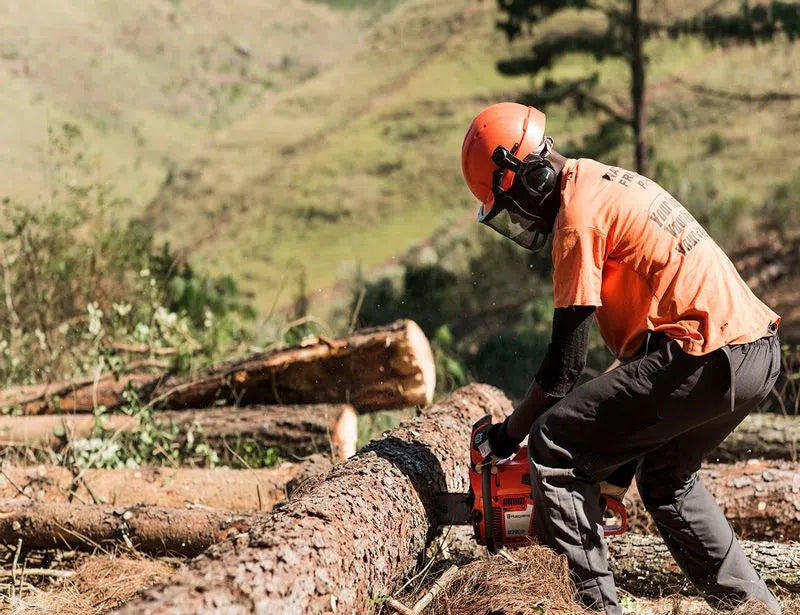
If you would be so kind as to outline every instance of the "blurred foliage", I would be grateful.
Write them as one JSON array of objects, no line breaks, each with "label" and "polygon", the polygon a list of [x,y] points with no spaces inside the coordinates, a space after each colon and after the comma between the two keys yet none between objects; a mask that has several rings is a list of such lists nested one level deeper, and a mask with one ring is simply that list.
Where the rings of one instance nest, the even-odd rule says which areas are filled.
[{"label": "blurred foliage", "polygon": [[[411,252],[398,273],[381,277],[371,282],[357,279],[353,289],[353,308],[363,292],[359,323],[366,326],[385,324],[399,317],[410,318],[417,321],[431,340],[436,360],[438,391],[443,394],[471,380],[493,384],[519,400],[524,394],[549,344],[552,312],[551,263],[548,249],[535,253],[523,250],[486,229],[473,227],[466,233],[459,231],[442,233],[434,244]],[[606,367],[612,360],[597,336],[593,334],[589,373]]]},{"label": "blurred foliage", "polygon": [[2,271],[0,326],[0,384],[42,382],[125,370],[135,365],[183,371],[220,359],[244,340],[244,325],[253,312],[240,298],[235,282],[229,275],[213,278],[199,274],[173,254],[167,245],[156,247],[150,229],[136,220],[122,222],[118,219],[120,203],[110,197],[110,188],[93,177],[94,162],[85,158],[81,130],[69,123],[50,131],[53,185],[47,205],[37,206],[6,201],[0,212],[0,264]]},{"label": "blurred foliage", "polygon": [[786,182],[778,184],[769,193],[762,209],[761,216],[766,227],[781,231],[786,231],[800,226],[800,209],[798,205],[800,201],[800,171],[794,177]]}]

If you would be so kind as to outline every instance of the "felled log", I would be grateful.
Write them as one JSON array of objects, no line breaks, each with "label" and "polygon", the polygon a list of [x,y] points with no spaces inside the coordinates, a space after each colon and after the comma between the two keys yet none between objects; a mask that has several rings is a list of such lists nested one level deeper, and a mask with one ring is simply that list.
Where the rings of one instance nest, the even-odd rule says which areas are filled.
[{"label": "felled log", "polygon": [[314,344],[285,350],[267,355],[257,355],[244,360],[223,365],[186,380],[170,379],[161,386],[159,394],[165,407],[177,409],[208,406],[219,400],[248,404],[350,403],[361,411],[399,408],[430,403],[435,385],[435,365],[428,340],[416,322],[405,320],[384,327],[365,330],[346,339],[336,340],[321,339]]},{"label": "felled log", "polygon": [[[739,536],[751,539],[781,541],[800,541],[800,465],[786,462],[767,462],[758,460],[733,464],[715,464],[704,467],[700,472],[704,485],[712,493]],[[629,527],[632,531],[640,533],[654,533],[655,529],[633,484],[625,503],[628,514]]]},{"label": "felled log", "polygon": [[[355,453],[357,434],[357,416],[352,406],[345,404],[316,404],[304,406],[253,406],[242,408],[223,407],[214,409],[190,411],[166,411],[153,414],[152,419],[158,425],[177,428],[176,444],[180,445],[191,431],[196,440],[200,438],[225,459],[229,456],[228,448],[242,441],[250,441],[264,448],[274,448],[284,457],[298,458],[316,453],[332,453],[336,459],[342,460]],[[0,447],[8,449],[40,446],[58,449],[67,441],[66,434],[72,440],[90,437],[98,423],[107,431],[135,432],[139,427],[139,418],[121,414],[104,415],[98,418],[89,414],[68,415],[0,416]]]},{"label": "felled log", "polygon": [[287,497],[287,487],[318,473],[324,473],[333,466],[327,456],[314,456],[300,463],[284,463],[274,468],[246,470],[174,468],[145,468],[114,470],[87,469],[82,472],[80,480],[75,484],[72,472],[62,466],[4,467],[0,476],[0,500],[28,498],[41,502],[66,502],[71,494],[76,503],[100,503],[113,506],[126,506],[141,505],[179,508],[188,504],[235,511],[270,511],[275,503]]},{"label": "felled log", "polygon": [[302,613],[372,613],[379,607],[376,598],[391,595],[424,555],[426,547],[436,534],[435,493],[466,490],[469,437],[472,423],[489,411],[497,419],[511,410],[511,403],[498,391],[488,386],[472,385],[459,390],[418,417],[410,419],[335,468],[310,490],[305,490],[267,518],[255,522],[248,535],[217,545],[182,568],[168,584],[158,586],[125,607],[121,612],[158,614],[215,611],[229,614],[259,612],[275,614]]},{"label": "felled log", "polygon": [[204,508],[171,508],[142,506],[116,507],[14,500],[0,501],[0,543],[15,546],[20,539],[27,548],[55,549],[92,549],[122,542],[144,553],[157,555],[172,554],[184,556],[197,555],[213,544],[247,531],[256,517],[252,514],[238,514]]},{"label": "felled log", "polygon": [[[696,596],[697,592],[680,570],[660,537],[628,534],[609,539],[609,564],[614,576],[617,586],[637,596],[656,597],[678,593]],[[800,544],[742,541],[743,549],[753,565],[767,584],[793,592],[800,592]]]},{"label": "felled log", "polygon": [[331,454],[339,461],[355,454],[357,435],[357,416],[352,406],[345,404],[312,404],[293,406],[251,406],[236,409],[226,408],[208,410],[163,412],[156,416],[159,423],[176,425],[181,435],[192,431],[206,443],[224,456],[226,448],[242,441],[250,441],[263,448],[274,448],[284,457],[297,458],[316,453]]},{"label": "felled log", "polygon": [[269,404],[350,403],[362,412],[430,404],[435,386],[435,365],[428,340],[416,322],[405,320],[383,327],[365,330],[344,339],[319,338],[316,342],[267,354],[260,354],[223,364],[189,377],[143,374],[128,375],[119,380],[108,378],[95,382],[86,381],[36,387],[17,387],[0,393],[0,408],[13,408],[24,414],[39,414],[59,412],[92,412],[99,404],[113,410],[125,402],[122,395],[126,385],[136,392],[141,401],[151,401],[166,409],[202,408],[221,403],[238,405]]},{"label": "felled log", "polygon": [[0,410],[5,411],[13,410],[26,415],[52,413],[93,412],[95,408],[103,406],[109,409],[117,408],[124,403],[123,393],[128,389],[136,391],[140,399],[147,400],[164,377],[164,374],[134,373],[120,376],[107,375],[97,380],[90,379],[33,385],[11,387],[0,391]]},{"label": "felled log", "polygon": [[756,458],[790,460],[798,460],[798,443],[800,443],[800,418],[769,413],[751,413],[707,458],[707,462],[723,463]]}]

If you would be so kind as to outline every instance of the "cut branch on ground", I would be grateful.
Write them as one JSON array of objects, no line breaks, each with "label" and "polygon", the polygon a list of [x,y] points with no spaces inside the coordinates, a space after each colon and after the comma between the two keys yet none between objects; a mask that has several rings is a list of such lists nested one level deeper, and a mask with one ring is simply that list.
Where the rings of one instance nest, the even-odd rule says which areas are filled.
[{"label": "cut branch on ground", "polygon": [[[66,502],[71,494],[79,502],[90,502],[92,498],[86,489],[86,484],[102,503],[115,507],[141,505],[179,508],[189,504],[234,511],[269,511],[275,503],[286,498],[287,486],[291,487],[314,475],[326,472],[333,466],[325,456],[316,456],[297,463],[284,463],[274,468],[243,470],[220,468],[212,470],[188,468],[142,468],[118,470],[85,470],[80,485],[74,486],[72,471],[61,466],[3,467],[5,479],[0,478],[0,500],[27,498],[40,502]],[[25,495],[21,497],[9,479],[20,488]]]},{"label": "cut branch on ground", "polygon": [[189,557],[199,554],[213,544],[247,531],[250,527],[254,518],[253,514],[239,514],[204,508],[171,508],[147,506],[116,507],[33,501],[7,500],[0,503],[0,543],[13,544],[20,540],[29,549],[94,549],[124,545],[143,553],[161,555],[173,554]]}]

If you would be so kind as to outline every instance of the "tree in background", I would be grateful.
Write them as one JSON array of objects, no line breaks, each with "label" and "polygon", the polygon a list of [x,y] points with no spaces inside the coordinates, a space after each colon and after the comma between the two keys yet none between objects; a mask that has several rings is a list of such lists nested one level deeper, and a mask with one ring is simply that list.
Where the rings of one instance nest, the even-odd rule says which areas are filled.
[{"label": "tree in background", "polygon": [[[604,100],[595,92],[599,79],[598,71],[594,71],[575,79],[553,80],[547,77],[535,92],[526,97],[525,102],[543,107],[552,102],[571,101],[579,111],[594,110],[602,112],[608,119],[589,143],[589,155],[613,148],[625,139],[625,129],[629,127],[633,131],[636,171],[647,174],[649,151],[646,135],[646,72],[648,60],[644,44],[651,38],[693,36],[716,45],[770,41],[781,33],[792,41],[800,35],[800,3],[775,1],[753,5],[747,0],[740,3],[737,9],[725,11],[729,2],[715,0],[692,16],[665,21],[643,15],[641,0],[497,0],[505,19],[497,24],[511,40],[524,34],[529,34],[543,21],[569,10],[584,13],[587,18],[568,29],[536,37],[529,55],[501,61],[498,66],[501,72],[509,75],[530,74],[535,76],[551,68],[566,55],[576,53],[592,54],[598,61],[608,58],[620,59],[628,65],[630,72],[629,104],[624,105]],[[666,14],[663,8],[651,11],[660,18]]]}]

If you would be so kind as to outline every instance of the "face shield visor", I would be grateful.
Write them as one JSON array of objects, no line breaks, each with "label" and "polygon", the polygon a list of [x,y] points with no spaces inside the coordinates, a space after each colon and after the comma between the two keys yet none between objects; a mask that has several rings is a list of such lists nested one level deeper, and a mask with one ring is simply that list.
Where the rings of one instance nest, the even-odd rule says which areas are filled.
[{"label": "face shield visor", "polygon": [[537,217],[532,217],[520,208],[512,208],[500,205],[495,197],[494,206],[485,214],[486,205],[482,205],[478,213],[478,221],[488,226],[504,236],[512,240],[524,248],[534,251],[542,249],[547,241],[548,233],[541,231],[541,219]]},{"label": "face shield visor", "polygon": [[[545,211],[543,204],[555,187],[555,175],[542,182],[542,172],[531,173],[531,169],[540,169],[545,166],[554,172],[544,157],[548,154],[553,141],[548,138],[544,146],[544,155],[538,154],[528,156],[523,162],[516,158],[513,152],[499,146],[492,157],[498,167],[494,174],[492,197],[479,209],[477,220],[529,250],[536,251],[544,247],[554,222],[557,208],[552,212]],[[507,190],[502,185],[507,182],[506,175],[509,171],[515,172],[514,178]]]}]

